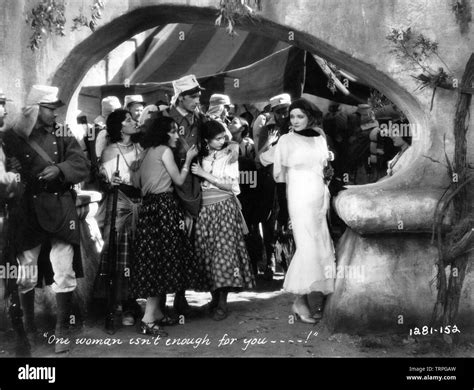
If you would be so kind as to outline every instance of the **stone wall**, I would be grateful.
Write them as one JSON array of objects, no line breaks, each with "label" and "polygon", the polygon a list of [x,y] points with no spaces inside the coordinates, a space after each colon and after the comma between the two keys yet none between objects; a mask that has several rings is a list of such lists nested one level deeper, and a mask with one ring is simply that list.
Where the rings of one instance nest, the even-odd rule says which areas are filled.
[{"label": "stone wall", "polygon": [[[440,55],[457,78],[461,79],[465,65],[473,50],[473,35],[472,28],[462,35],[451,8],[451,2],[443,0],[395,0],[391,1],[361,0],[354,2],[343,0],[303,0],[291,1],[275,0],[264,2],[257,23],[243,21],[242,28],[286,41],[313,52],[350,71],[385,94],[404,111],[421,136],[413,142],[414,151],[412,164],[389,179],[369,185],[351,187],[340,195],[334,203],[340,216],[352,229],[361,252],[352,254],[352,261],[363,257],[365,239],[360,234],[373,235],[379,232],[394,234],[425,233],[429,231],[436,200],[449,181],[444,167],[427,158],[444,161],[444,151],[453,159],[453,123],[457,91],[437,90],[433,110],[429,109],[432,91],[428,88],[419,91],[413,77],[419,72],[412,72],[391,53],[392,46],[385,38],[391,27],[410,28],[438,42]],[[90,67],[131,36],[160,24],[171,23],[213,23],[216,16],[215,1],[180,0],[171,2],[158,0],[115,0],[107,3],[101,26],[94,35],[86,30],[67,34],[66,38],[55,37],[47,40],[45,46],[34,54],[27,47],[29,31],[23,20],[24,12],[36,1],[30,0],[8,0],[8,7],[0,9],[0,31],[1,65],[0,84],[20,107],[32,83],[53,83],[61,86],[61,97],[68,102]],[[400,245],[386,236],[381,238],[374,237],[374,244],[386,249],[380,257],[388,268],[397,263],[397,256],[391,255],[390,245]],[[432,261],[432,249],[420,235],[410,248],[415,248],[410,257],[421,255],[426,262]],[[69,0],[67,16],[70,20],[83,1]],[[469,159],[473,162],[473,121],[471,118],[469,141]],[[466,283],[464,294],[469,299],[474,298],[474,290]],[[348,312],[348,318],[355,318],[362,327],[371,316],[361,319]],[[413,272],[417,270],[419,261],[409,260]],[[404,221],[405,231],[396,231],[399,221]],[[426,296],[426,305],[432,305],[432,297]],[[370,313],[377,313],[376,306],[369,307]],[[417,309],[409,302],[411,312]],[[346,248],[341,248],[339,253],[347,253]]]}]

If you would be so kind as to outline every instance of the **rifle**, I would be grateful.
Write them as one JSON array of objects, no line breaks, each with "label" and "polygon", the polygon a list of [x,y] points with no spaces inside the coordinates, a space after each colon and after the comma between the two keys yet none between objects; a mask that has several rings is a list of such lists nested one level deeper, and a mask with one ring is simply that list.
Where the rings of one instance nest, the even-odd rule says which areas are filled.
[{"label": "rifle", "polygon": [[[107,312],[105,322],[105,327],[108,334],[115,334],[115,325],[114,321],[115,317],[116,273],[116,249],[117,245],[116,240],[116,218],[118,198],[118,186],[113,186],[113,198],[111,215],[110,224],[109,241],[107,257],[108,271]],[[119,155],[117,155],[115,176],[119,175]]]},{"label": "rifle", "polygon": [[[23,312],[21,308],[17,282],[15,278],[6,277],[6,283],[5,300],[10,300],[10,304],[8,312],[12,323],[12,326],[16,333],[15,355],[18,357],[31,357],[31,347],[23,323]],[[4,213],[2,226],[0,227],[2,239],[5,240],[3,247],[2,256],[3,264],[9,264],[17,267],[16,262],[11,243],[11,233],[8,228],[9,216],[8,202],[1,205],[1,209]]]}]

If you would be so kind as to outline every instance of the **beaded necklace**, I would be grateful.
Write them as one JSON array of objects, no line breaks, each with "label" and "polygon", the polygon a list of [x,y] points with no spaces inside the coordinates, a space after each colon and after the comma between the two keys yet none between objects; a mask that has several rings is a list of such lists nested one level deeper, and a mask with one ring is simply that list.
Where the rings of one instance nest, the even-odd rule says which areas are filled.
[{"label": "beaded necklace", "polygon": [[[117,146],[121,155],[122,155],[123,159],[130,171],[131,169],[131,164],[129,164],[121,148],[120,143],[117,142]],[[129,144],[131,145],[122,145],[124,147],[130,148],[130,146],[133,146],[135,153],[135,159],[132,161],[136,161],[138,158],[138,149],[134,143]]]}]

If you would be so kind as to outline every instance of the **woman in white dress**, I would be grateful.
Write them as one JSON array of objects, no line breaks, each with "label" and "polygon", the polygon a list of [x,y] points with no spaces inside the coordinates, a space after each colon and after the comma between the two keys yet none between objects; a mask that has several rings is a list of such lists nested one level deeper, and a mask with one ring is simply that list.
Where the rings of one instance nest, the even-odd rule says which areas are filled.
[{"label": "woman in white dress", "polygon": [[319,126],[322,120],[322,113],[315,105],[302,98],[294,101],[290,107],[291,132],[282,136],[276,146],[274,158],[274,177],[277,182],[286,182],[287,189],[288,208],[296,246],[296,250],[288,269],[284,283],[284,290],[298,295],[291,309],[302,322],[313,323],[322,318],[322,311],[324,296],[334,291],[334,280],[331,271],[335,261],[334,247],[329,232],[326,217],[329,207],[330,195],[324,175],[324,169],[331,158],[324,132]]}]

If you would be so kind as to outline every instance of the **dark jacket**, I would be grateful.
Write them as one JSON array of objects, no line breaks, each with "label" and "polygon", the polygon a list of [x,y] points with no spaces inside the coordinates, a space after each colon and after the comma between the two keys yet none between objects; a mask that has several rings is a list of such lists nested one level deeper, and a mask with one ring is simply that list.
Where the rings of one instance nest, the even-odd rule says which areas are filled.
[{"label": "dark jacket", "polygon": [[199,112],[185,116],[182,116],[175,106],[171,106],[165,115],[170,117],[178,124],[178,133],[180,136],[175,153],[176,161],[179,165],[180,168],[182,164],[181,160],[186,158],[187,147],[184,142],[190,147],[195,144],[199,150],[200,149],[201,143],[201,125],[207,120],[204,114]]},{"label": "dark jacket", "polygon": [[[201,144],[201,126],[206,120],[205,116],[201,113],[196,113],[183,116],[177,111],[176,107],[172,106],[164,115],[168,116],[175,120],[178,126],[178,133],[180,137],[174,154],[175,160],[180,170],[186,160],[186,153],[189,147],[196,145],[199,151]],[[175,191],[180,200],[182,205],[189,214],[195,218],[197,218],[200,209],[202,197],[200,179],[198,176],[189,173],[181,187],[175,187]]]},{"label": "dark jacket", "polygon": [[34,129],[29,138],[36,141],[45,151],[60,171],[59,177],[48,183],[38,180],[37,174],[49,165],[23,138],[10,129],[4,135],[5,152],[8,157],[17,157],[22,167],[20,174],[21,181],[25,186],[25,191],[18,203],[19,207],[12,211],[14,215],[14,223],[12,227],[15,231],[14,245],[17,252],[21,252],[35,247],[44,243],[50,238],[56,238],[77,246],[80,244],[79,223],[75,203],[75,193],[72,186],[86,179],[90,170],[90,164],[75,138],[70,136],[57,136],[55,131],[43,127]]}]

